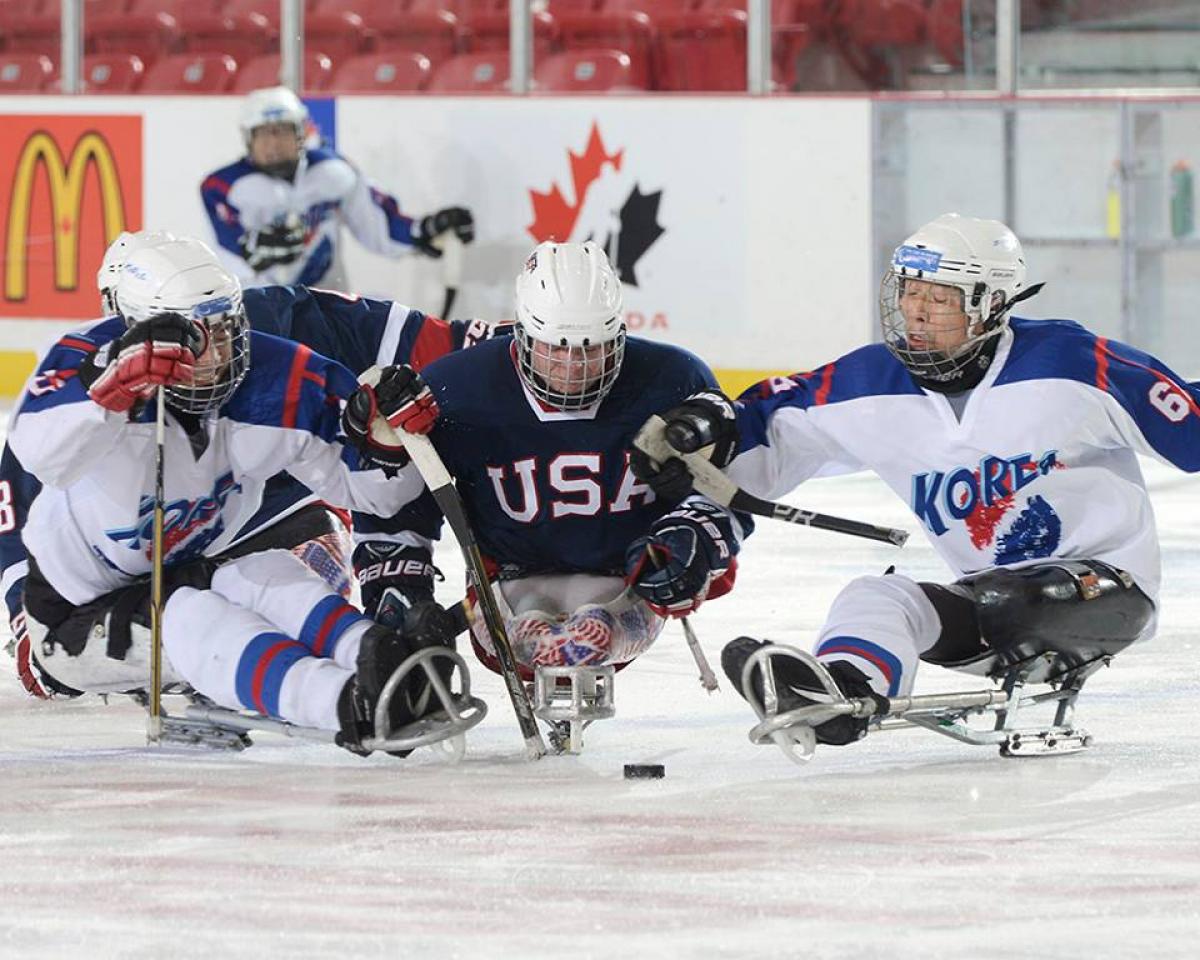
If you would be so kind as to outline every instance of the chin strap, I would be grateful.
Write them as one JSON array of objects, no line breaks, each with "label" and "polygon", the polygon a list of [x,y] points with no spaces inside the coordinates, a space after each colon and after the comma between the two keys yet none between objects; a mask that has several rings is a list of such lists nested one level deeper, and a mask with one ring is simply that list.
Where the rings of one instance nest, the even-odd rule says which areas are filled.
[{"label": "chin strap", "polygon": [[1028,287],[1013,297],[1006,305],[1006,311],[1010,310],[1016,304],[1022,301],[1027,300],[1040,293],[1046,283],[1042,282]]}]

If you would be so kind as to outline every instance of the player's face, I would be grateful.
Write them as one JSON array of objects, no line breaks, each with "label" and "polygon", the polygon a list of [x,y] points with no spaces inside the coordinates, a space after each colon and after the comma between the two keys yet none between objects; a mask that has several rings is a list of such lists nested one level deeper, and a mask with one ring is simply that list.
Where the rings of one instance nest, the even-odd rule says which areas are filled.
[{"label": "player's face", "polygon": [[269,168],[294,164],[299,160],[300,143],[295,127],[289,123],[273,122],[256,127],[251,135],[249,151],[251,160],[256,167]]},{"label": "player's face", "polygon": [[910,350],[935,352],[951,357],[970,336],[969,319],[963,308],[963,293],[957,288],[915,279],[904,279],[898,303],[905,322],[905,339]]},{"label": "player's face", "polygon": [[208,387],[219,383],[226,372],[233,357],[235,330],[236,321],[226,317],[210,317],[205,321],[206,333],[206,347],[196,360],[195,371],[191,384],[194,387]]},{"label": "player's face", "polygon": [[534,372],[539,376],[551,392],[568,396],[580,395],[595,385],[603,376],[610,352],[606,344],[596,344],[584,347],[555,346],[534,340],[531,361]]}]

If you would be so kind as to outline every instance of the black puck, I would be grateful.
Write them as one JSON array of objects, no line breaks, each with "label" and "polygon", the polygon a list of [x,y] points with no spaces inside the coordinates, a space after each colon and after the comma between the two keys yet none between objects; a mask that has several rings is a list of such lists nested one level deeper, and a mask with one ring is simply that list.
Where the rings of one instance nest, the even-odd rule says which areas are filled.
[{"label": "black puck", "polygon": [[626,764],[624,767],[624,779],[661,779],[665,777],[665,769],[664,765],[658,764]]}]

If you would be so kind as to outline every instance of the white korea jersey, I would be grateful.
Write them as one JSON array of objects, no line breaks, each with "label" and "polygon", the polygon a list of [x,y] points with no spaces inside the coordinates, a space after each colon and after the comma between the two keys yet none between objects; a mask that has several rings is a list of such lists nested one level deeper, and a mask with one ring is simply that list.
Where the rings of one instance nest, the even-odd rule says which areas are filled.
[{"label": "white korea jersey", "polygon": [[[389,517],[424,489],[412,466],[389,480],[380,469],[359,468],[359,455],[338,439],[341,402],[355,387],[354,377],[343,367],[300,344],[252,332],[248,375],[229,400],[190,436],[168,406],[165,443],[165,562],[169,567],[222,552],[259,505],[266,480],[284,469],[331,504]],[[153,401],[133,419],[104,409],[90,399],[77,373],[85,358],[110,343],[126,329],[120,318],[109,318],[79,333],[66,335],[52,348],[32,379],[10,427],[9,444],[24,466],[44,483],[21,532],[26,546],[50,584],[70,602],[81,605],[150,572],[155,475],[155,414]]]},{"label": "white korea jersey", "polygon": [[[400,212],[396,199],[372,186],[352,164],[331,149],[303,149],[294,177],[289,181],[261,172],[245,158],[211,173],[202,182],[201,193],[215,233],[222,262],[247,286],[277,284],[329,285],[333,280],[330,274],[338,257],[339,225],[344,223],[359,242],[375,253],[395,256],[411,249],[414,221]],[[298,260],[255,273],[242,257],[240,242],[246,232],[263,230],[282,222],[289,215],[297,215],[306,227],[305,248]]]},{"label": "white korea jersey", "polygon": [[808,478],[870,469],[907,502],[937,551],[958,577],[999,566],[1017,567],[1053,558],[1100,560],[1130,573],[1145,593],[1155,599],[1160,583],[1160,558],[1153,513],[1135,453],[1149,454],[1192,473],[1200,469],[1200,388],[1181,379],[1156,359],[1121,343],[1097,337],[1072,321],[1012,319],[985,379],[971,392],[960,422],[945,397],[921,388],[882,344],[867,346],[813,372],[762,383],[743,394],[738,408],[742,451],[727,472],[751,494],[777,499]]}]

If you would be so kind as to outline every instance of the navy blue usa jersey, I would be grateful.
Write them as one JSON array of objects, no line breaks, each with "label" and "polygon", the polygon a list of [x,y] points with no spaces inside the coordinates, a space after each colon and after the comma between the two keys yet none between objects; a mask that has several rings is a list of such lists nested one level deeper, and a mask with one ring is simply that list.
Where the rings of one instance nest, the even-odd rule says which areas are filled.
[{"label": "navy blue usa jersey", "polygon": [[627,452],[636,433],[650,416],[670,408],[697,391],[716,386],[713,374],[699,358],[679,348],[634,338],[627,340],[622,369],[608,396],[593,411],[567,412],[547,410],[524,389],[517,370],[511,341],[507,338],[486,342],[467,352],[447,355],[423,371],[442,411],[431,438],[456,482],[483,553],[500,567],[501,576],[521,576],[544,572],[622,573],[626,547],[667,510],[629,469]]}]

